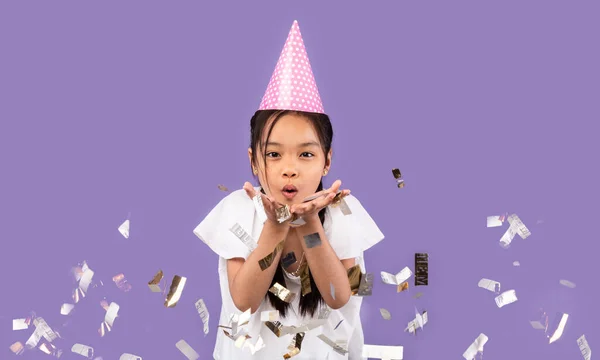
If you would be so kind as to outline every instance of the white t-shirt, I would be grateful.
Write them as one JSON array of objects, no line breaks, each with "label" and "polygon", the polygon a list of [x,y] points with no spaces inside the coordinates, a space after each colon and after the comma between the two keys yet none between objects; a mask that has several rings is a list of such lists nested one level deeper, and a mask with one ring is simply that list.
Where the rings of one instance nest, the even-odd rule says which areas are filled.
[{"label": "white t-shirt", "polygon": [[[230,230],[237,223],[256,243],[260,237],[263,226],[256,212],[253,202],[242,189],[233,192],[220,201],[194,230],[195,234],[215,252],[219,255],[218,269],[222,302],[219,324],[228,326],[232,314],[242,314],[244,309],[236,309],[229,290],[227,271],[227,259],[239,257],[247,259],[252,250]],[[346,305],[339,309],[331,311],[324,324],[305,333],[300,352],[291,359],[297,360],[317,360],[321,359],[336,360],[363,360],[362,351],[364,340],[360,316],[362,297],[352,296]],[[328,207],[324,223],[324,229],[328,240],[340,260],[354,258],[365,273],[363,252],[383,239],[385,237],[358,200],[350,194],[344,199],[353,214],[344,215],[339,207]],[[243,328],[252,337],[245,341],[254,345],[260,337],[266,346],[253,354],[247,346],[237,348],[233,340],[225,335],[222,328],[218,328],[216,344],[213,355],[216,360],[260,360],[282,359],[293,339],[293,335],[284,335],[278,338],[261,320],[261,312],[275,310],[265,296],[260,306]],[[299,305],[301,287],[299,278],[294,278],[284,272],[286,279],[286,287],[297,295],[288,310],[285,318],[280,317],[279,323],[289,326],[308,325],[313,319],[300,316]],[[316,336],[324,334],[333,341],[347,341],[348,355],[342,355]]]}]

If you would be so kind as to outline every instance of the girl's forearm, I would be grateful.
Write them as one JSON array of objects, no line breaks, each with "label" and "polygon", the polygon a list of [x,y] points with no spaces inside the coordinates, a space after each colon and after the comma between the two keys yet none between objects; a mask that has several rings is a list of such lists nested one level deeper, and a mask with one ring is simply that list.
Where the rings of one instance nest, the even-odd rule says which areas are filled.
[{"label": "girl's forearm", "polygon": [[[331,246],[325,234],[320,221],[317,217],[315,220],[310,220],[303,226],[296,229],[296,233],[303,247],[309,268],[315,282],[323,298],[329,307],[336,309],[340,308],[348,302],[352,294],[346,269]],[[321,244],[315,247],[309,248],[304,237],[316,233],[320,237]],[[335,299],[331,294],[331,285],[333,285],[335,293]]]},{"label": "girl's forearm", "polygon": [[279,243],[285,239],[289,230],[289,226],[279,226],[267,221],[264,226],[259,239],[257,248],[252,252],[238,271],[234,278],[230,289],[232,298],[237,308],[243,312],[250,308],[252,313],[256,311],[265,297],[270,287],[273,278],[281,257],[281,251],[278,252],[270,266],[263,271],[260,266],[259,261],[272,253]]}]

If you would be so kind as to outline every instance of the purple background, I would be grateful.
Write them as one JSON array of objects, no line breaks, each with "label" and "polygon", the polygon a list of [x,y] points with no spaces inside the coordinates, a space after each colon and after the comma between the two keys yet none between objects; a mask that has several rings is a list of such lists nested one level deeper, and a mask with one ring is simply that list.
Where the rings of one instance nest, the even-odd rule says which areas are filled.
[{"label": "purple background", "polygon": [[[79,1],[43,2],[4,1],[0,2],[0,156],[2,167],[0,202],[0,268],[3,279],[0,313],[0,358],[11,358],[9,344],[26,341],[32,330],[12,331],[12,319],[26,317],[31,309],[63,333],[64,359],[83,358],[69,352],[73,342],[89,345],[107,360],[128,352],[150,359],[184,359],[174,344],[183,338],[207,360],[212,355],[220,308],[216,257],[191,231],[225,194],[217,189],[217,183],[238,190],[251,177],[247,157],[250,115],[257,109],[293,20],[298,19],[325,109],[332,118],[335,132],[333,167],[326,185],[338,178],[359,198],[387,237],[367,253],[367,269],[375,274],[374,296],[365,299],[362,314],[367,344],[404,345],[405,360],[458,359],[481,331],[489,336],[484,359],[580,359],[576,339],[584,333],[593,349],[598,349],[597,296],[598,143],[599,53],[598,3],[589,1],[447,1],[349,5],[341,2],[285,2],[127,1],[101,2]],[[379,281],[379,271],[395,272],[414,263],[414,252],[430,253],[430,285],[401,293]],[[69,317],[59,315],[74,286],[69,269],[84,259],[106,286],[91,290]],[[507,251],[497,245],[506,227],[486,229],[486,216],[516,212],[533,233],[526,241],[517,236]],[[160,268],[170,281],[175,273],[189,278],[181,300],[175,308],[165,309],[162,295],[150,292],[146,284]],[[571,314],[563,338],[550,346],[544,334],[529,326],[539,308]],[[502,282],[503,290],[516,289],[519,301],[498,310],[493,294],[476,286],[482,276]],[[122,306],[112,332],[103,339],[96,333],[105,313],[98,302],[104,297]],[[429,311],[429,322],[416,338],[402,331],[414,316],[414,306]],[[203,297],[211,315],[209,335],[205,337],[193,303]],[[134,289],[123,294],[110,279],[123,272]],[[126,241],[116,229],[131,214],[131,237]],[[397,190],[390,170],[400,167],[407,185]],[[393,318],[385,322],[379,313],[380,306],[389,309]],[[49,358],[37,350],[24,354],[27,359]],[[561,278],[577,283],[575,290],[558,285]],[[412,297],[418,290],[424,294],[418,301]]]}]

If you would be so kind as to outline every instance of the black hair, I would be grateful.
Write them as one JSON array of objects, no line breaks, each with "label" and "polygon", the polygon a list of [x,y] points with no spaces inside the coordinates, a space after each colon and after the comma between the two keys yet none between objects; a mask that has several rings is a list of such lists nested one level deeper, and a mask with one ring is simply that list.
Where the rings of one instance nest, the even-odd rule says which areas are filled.
[{"label": "black hair", "polygon": [[[262,156],[264,163],[264,168],[266,168],[266,146],[264,146],[269,140],[272,130],[281,117],[287,114],[292,114],[299,115],[305,118],[312,124],[318,137],[324,153],[326,157],[331,149],[333,138],[333,129],[329,117],[325,114],[299,111],[283,110],[259,110],[253,116],[250,123],[250,130],[251,136],[250,147],[252,151],[252,164],[256,165],[258,149],[262,150]],[[302,316],[309,314],[312,318],[324,300],[312,276],[309,271],[311,292],[300,298],[299,308]],[[278,310],[281,316],[285,317],[290,304],[286,303],[270,292],[267,292],[267,297],[274,308]],[[271,283],[271,287],[276,283],[286,286],[282,265],[279,263],[277,269]],[[326,207],[317,213],[322,225],[325,219]],[[323,184],[321,180],[316,191],[323,191]],[[262,143],[263,134],[267,130],[266,140]],[[274,119],[268,129],[266,129],[270,119]]]}]

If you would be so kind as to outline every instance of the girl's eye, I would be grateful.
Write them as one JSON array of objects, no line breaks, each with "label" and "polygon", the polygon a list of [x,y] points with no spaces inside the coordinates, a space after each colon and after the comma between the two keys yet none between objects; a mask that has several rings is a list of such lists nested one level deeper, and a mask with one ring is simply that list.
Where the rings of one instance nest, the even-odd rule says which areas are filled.
[{"label": "girl's eye", "polygon": [[314,156],[313,154],[308,152],[305,152],[300,155],[308,157],[312,157]]},{"label": "girl's eye", "polygon": [[275,152],[270,152],[265,155],[268,157],[277,157],[279,154]]}]

